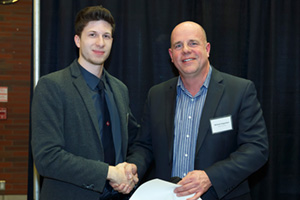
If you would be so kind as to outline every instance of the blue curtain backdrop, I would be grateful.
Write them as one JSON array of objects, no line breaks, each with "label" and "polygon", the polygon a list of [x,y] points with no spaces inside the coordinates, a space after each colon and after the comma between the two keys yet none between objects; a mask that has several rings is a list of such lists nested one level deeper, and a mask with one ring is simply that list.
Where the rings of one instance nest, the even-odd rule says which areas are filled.
[{"label": "blue curtain backdrop", "polygon": [[[296,200],[300,199],[300,105],[300,1],[294,0],[154,0],[41,0],[41,76],[63,68],[70,64],[77,56],[77,50],[73,41],[74,31],[73,27],[76,13],[83,7],[100,4],[109,9],[115,18],[116,26],[113,48],[109,60],[105,65],[109,72],[124,82],[129,88],[133,113],[139,119],[141,118],[143,105],[149,88],[176,75],[176,71],[170,61],[168,53],[170,33],[176,24],[186,20],[190,20],[200,23],[206,31],[208,40],[212,47],[210,61],[213,66],[222,71],[252,80],[256,86],[268,129],[270,145],[270,157],[268,163],[260,170],[251,176],[252,199],[283,199]],[[29,169],[28,199],[32,199],[32,164]]]}]

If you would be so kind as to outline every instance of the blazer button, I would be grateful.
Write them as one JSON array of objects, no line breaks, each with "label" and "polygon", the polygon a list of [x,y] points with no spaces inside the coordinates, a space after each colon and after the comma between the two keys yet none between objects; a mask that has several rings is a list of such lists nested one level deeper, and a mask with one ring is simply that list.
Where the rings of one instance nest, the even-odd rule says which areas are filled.
[{"label": "blazer button", "polygon": [[94,184],[90,184],[90,185],[83,184],[83,187],[87,189],[94,189]]}]

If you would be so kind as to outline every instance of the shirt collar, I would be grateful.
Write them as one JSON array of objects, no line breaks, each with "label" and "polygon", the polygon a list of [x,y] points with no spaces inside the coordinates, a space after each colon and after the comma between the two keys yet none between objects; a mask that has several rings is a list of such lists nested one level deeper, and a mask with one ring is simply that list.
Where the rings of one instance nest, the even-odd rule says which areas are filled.
[{"label": "shirt collar", "polygon": [[[91,73],[81,66],[80,65],[80,69],[83,76],[87,84],[90,88],[90,89],[95,90],[97,90],[97,87],[100,80],[98,77]],[[103,81],[105,85],[106,82],[106,74],[104,68],[102,72],[101,78]]]},{"label": "shirt collar", "polygon": [[[179,76],[177,84],[177,93],[179,96],[181,91],[182,91],[186,93],[188,92],[186,88],[184,86],[180,76]],[[209,70],[209,71],[205,80],[202,87],[201,87],[199,91],[201,90],[201,88],[205,87],[207,89],[209,85],[210,80],[211,78],[212,68],[210,65]],[[198,95],[197,93],[196,97]]]}]

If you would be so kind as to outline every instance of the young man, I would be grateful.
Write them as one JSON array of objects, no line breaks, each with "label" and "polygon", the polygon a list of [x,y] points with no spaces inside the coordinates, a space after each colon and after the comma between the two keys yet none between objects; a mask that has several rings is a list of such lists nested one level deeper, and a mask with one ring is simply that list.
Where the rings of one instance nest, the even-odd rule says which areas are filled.
[{"label": "young man", "polygon": [[257,99],[254,84],[250,81],[236,77],[220,72],[211,66],[209,61],[210,45],[207,41],[205,32],[199,24],[189,21],[181,23],[175,27],[171,35],[171,46],[169,50],[170,57],[179,72],[179,76],[151,88],[148,94],[140,133],[134,148],[131,148],[131,155],[128,160],[137,165],[139,176],[142,177],[151,161],[154,160],[155,168],[154,176],[166,180],[171,180],[177,177],[183,178],[178,184],[183,185],[173,191],[179,196],[184,196],[196,193],[190,200],[194,200],[200,197],[204,200],[229,199],[243,200],[250,199],[249,188],[247,178],[267,161],[268,155],[268,143],[267,132],[260,105]]},{"label": "young man", "polygon": [[76,45],[79,49],[79,58],[73,61],[71,65],[64,69],[42,77],[36,87],[32,103],[32,146],[34,159],[38,172],[44,177],[41,189],[41,199],[70,200],[95,199],[122,199],[121,194],[113,190],[110,185],[114,185],[118,191],[125,194],[129,193],[138,181],[135,164],[124,163],[130,145],[139,127],[129,108],[129,97],[127,87],[120,81],[104,70],[104,63],[110,54],[115,26],[113,17],[109,11],[101,6],[83,8],[77,15],[75,23],[76,34],[74,40]]}]

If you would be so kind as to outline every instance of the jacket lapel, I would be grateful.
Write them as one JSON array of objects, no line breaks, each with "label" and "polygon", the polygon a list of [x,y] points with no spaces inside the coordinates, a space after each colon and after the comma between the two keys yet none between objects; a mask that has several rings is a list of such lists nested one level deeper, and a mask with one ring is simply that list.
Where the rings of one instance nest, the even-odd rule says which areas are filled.
[{"label": "jacket lapel", "polygon": [[90,93],[89,92],[90,90],[87,85],[82,75],[81,74],[77,61],[74,61],[72,65],[70,67],[71,74],[74,79],[73,78],[73,83],[75,87],[79,93],[85,105],[90,117],[98,136],[99,140],[101,141],[100,131],[98,126],[97,115],[92,98],[88,98],[90,97]]},{"label": "jacket lapel", "polygon": [[224,90],[224,85],[221,83],[223,79],[220,73],[220,72],[213,68],[210,82],[209,86],[208,91],[203,109],[199,127],[196,148],[196,154],[194,155],[197,155],[204,140],[209,131],[210,127],[210,120],[214,115],[222,95]]},{"label": "jacket lapel", "polygon": [[[126,158],[128,135],[127,125],[126,120],[127,122],[126,116],[127,118],[127,112],[124,101],[125,101],[123,96],[119,89],[119,87],[116,83],[115,81],[111,81],[113,80],[111,75],[106,71],[105,70],[107,81],[108,81],[111,88],[113,97],[117,108],[118,116],[120,119],[120,127],[121,139],[118,135],[114,135],[114,143],[118,145],[115,145],[115,150],[118,156],[122,154],[120,153],[124,154],[121,156],[123,157],[122,161]],[[121,161],[120,159],[116,158],[116,161]],[[113,131],[113,134],[117,132],[118,131]]]},{"label": "jacket lapel", "polygon": [[161,105],[166,105],[166,109],[165,107],[166,112],[165,113],[166,131],[168,139],[169,158],[169,162],[172,163],[173,158],[173,154],[174,136],[174,121],[175,115],[176,101],[177,89],[176,89],[178,77],[177,78],[173,78],[166,89],[166,96],[164,104]]}]

